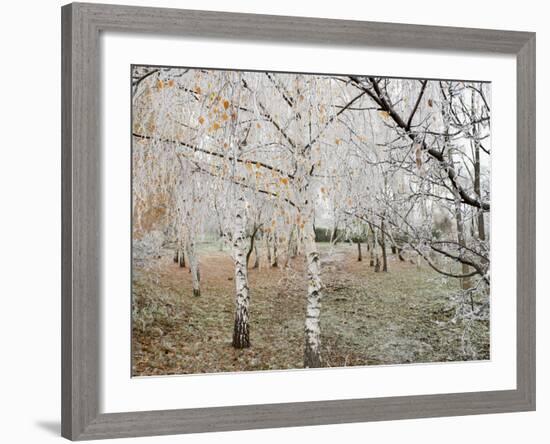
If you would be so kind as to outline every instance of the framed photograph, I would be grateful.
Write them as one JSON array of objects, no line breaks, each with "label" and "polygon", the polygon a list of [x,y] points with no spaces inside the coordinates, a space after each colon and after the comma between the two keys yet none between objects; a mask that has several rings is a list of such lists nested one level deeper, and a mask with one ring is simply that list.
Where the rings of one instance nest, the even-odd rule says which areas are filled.
[{"label": "framed photograph", "polygon": [[220,431],[535,410],[535,33],[77,3],[62,7],[62,435],[74,440]]}]

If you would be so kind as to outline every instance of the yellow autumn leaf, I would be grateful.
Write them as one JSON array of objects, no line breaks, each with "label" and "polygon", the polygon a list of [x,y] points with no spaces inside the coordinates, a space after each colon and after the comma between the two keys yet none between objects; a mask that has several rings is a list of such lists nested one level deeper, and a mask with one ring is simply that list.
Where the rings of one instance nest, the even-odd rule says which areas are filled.
[{"label": "yellow autumn leaf", "polygon": [[164,82],[160,79],[158,80],[156,85],[158,89],[162,89],[164,86]]},{"label": "yellow autumn leaf", "polygon": [[199,116],[198,120],[201,125],[205,122],[205,120],[203,116]]},{"label": "yellow autumn leaf", "polygon": [[284,185],[286,185],[284,186],[288,185],[288,178],[280,178],[280,182]]},{"label": "yellow autumn leaf", "polygon": [[228,100],[224,100],[223,105],[224,109],[226,109],[226,111],[229,107],[229,102]]}]

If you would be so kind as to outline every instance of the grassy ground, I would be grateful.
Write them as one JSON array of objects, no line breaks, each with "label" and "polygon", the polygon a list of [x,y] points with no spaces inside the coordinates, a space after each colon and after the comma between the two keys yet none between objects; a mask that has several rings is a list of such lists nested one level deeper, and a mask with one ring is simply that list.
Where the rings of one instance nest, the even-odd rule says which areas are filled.
[{"label": "grassy ground", "polygon": [[[205,246],[201,252],[201,297],[192,297],[190,273],[173,262],[169,251],[148,269],[134,269],[133,292],[133,375],[156,375],[302,368],[303,364],[305,289],[303,258],[296,258],[287,269],[275,268],[250,270],[249,277],[251,292],[251,348],[237,351],[231,347],[234,305],[234,287],[232,261],[228,252],[218,252],[214,246]],[[328,246],[321,244],[324,296],[322,310],[322,358],[326,367],[424,362],[457,361],[489,358],[489,322],[474,322],[466,333],[462,321],[454,319],[455,310],[448,296],[459,289],[456,280],[448,280],[427,268],[401,262],[389,254],[389,273],[375,273],[366,256],[362,262],[357,261],[355,247],[340,243],[329,255]]]}]

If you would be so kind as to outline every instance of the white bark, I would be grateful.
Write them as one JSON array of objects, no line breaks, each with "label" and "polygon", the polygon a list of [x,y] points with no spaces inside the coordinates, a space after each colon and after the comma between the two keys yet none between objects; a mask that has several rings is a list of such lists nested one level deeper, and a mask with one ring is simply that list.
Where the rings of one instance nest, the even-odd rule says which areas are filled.
[{"label": "white bark", "polygon": [[273,241],[273,250],[271,266],[276,268],[277,266],[278,268],[278,254],[277,245],[278,241],[277,234],[275,231],[272,237]]},{"label": "white bark", "polygon": [[310,368],[322,367],[321,352],[321,327],[320,322],[322,289],[320,255],[316,246],[314,224],[315,214],[314,195],[311,184],[311,161],[309,152],[299,159],[299,165],[298,172],[301,182],[302,203],[301,208],[301,218],[304,224],[303,229],[303,237],[307,268],[307,281],[308,283],[305,328],[304,368]]},{"label": "white bark", "polygon": [[265,234],[264,236],[266,251],[266,255],[268,267],[271,267],[272,259],[271,255],[271,251],[269,241],[269,234]]},{"label": "white bark", "polygon": [[200,296],[200,274],[198,258],[195,249],[195,241],[190,235],[186,243],[186,246],[192,280],[193,296]]},{"label": "white bark", "polygon": [[305,328],[305,344],[304,367],[309,368],[321,367],[321,356],[320,352],[321,342],[320,314],[321,310],[322,284],[321,278],[320,259],[315,240],[315,235],[312,221],[309,219],[304,228],[304,238],[307,266],[307,277],[308,281],[307,300]]},{"label": "white bark", "polygon": [[235,319],[232,346],[240,349],[250,347],[249,330],[249,303],[250,299],[248,281],[246,258],[246,253],[248,245],[246,237],[246,204],[243,194],[237,198],[236,207],[233,249],[235,268],[236,300]]},{"label": "white bark", "polygon": [[[461,200],[459,193],[453,190],[454,197],[455,211],[457,230],[457,239],[458,243],[461,248],[459,256],[460,255],[461,257],[464,253],[463,247],[466,247],[465,231]],[[463,289],[468,289],[471,285],[469,277],[462,277],[461,280],[461,285]],[[462,263],[461,266],[463,275],[469,274],[470,270],[467,264]]]},{"label": "white bark", "polygon": [[380,259],[378,251],[379,247],[378,234],[377,230],[373,230],[373,239],[374,237],[373,245],[373,249],[375,260],[374,271],[379,273],[380,269]]}]

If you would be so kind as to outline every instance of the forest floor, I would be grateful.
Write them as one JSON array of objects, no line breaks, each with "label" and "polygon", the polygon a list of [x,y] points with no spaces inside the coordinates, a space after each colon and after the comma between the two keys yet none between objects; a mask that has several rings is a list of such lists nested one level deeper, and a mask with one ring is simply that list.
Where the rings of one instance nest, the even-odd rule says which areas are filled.
[{"label": "forest floor", "polygon": [[[296,258],[289,263],[289,267],[249,269],[251,348],[237,351],[231,345],[234,309],[233,263],[228,251],[221,252],[212,244],[202,246],[200,253],[201,297],[192,297],[190,271],[175,264],[169,250],[148,268],[133,268],[133,330],[132,335],[133,375],[137,376],[303,368],[303,358],[306,281],[304,277],[304,258]],[[448,297],[459,290],[457,280],[444,278],[427,267],[400,261],[393,255],[388,255],[388,272],[375,272],[365,251],[362,263],[357,261],[355,245],[339,244],[331,250],[327,244],[320,244],[324,290],[321,316],[323,365],[327,367],[475,360],[489,359],[489,322],[478,321],[465,325],[462,320],[455,318],[455,307]]]}]

